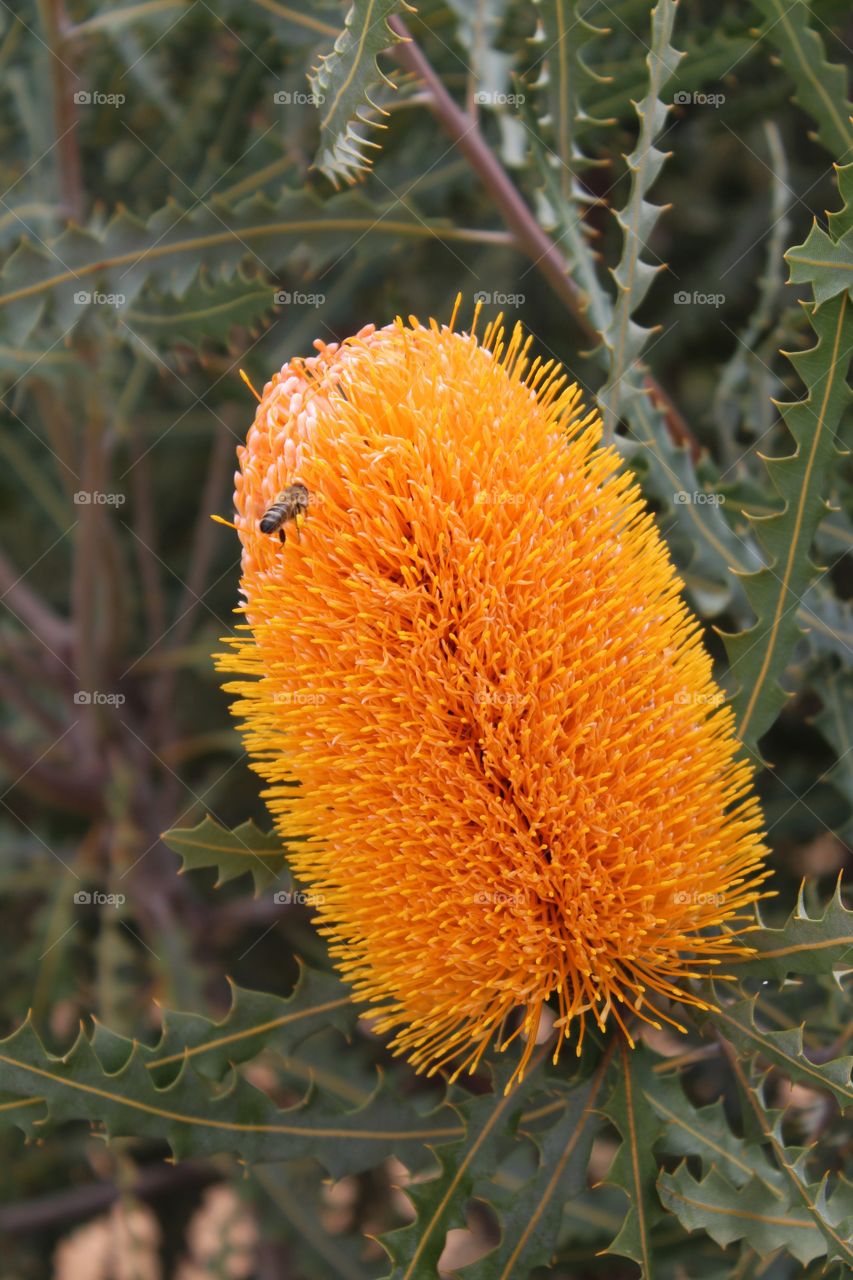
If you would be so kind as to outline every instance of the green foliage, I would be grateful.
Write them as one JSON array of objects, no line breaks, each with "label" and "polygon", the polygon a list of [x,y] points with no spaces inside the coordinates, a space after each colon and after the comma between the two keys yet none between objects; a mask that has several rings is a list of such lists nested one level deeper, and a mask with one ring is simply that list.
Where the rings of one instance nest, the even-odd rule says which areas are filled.
[{"label": "green foliage", "polygon": [[667,157],[655,144],[663,129],[669,109],[660,96],[674,75],[682,55],[671,43],[677,5],[674,0],[659,0],[652,12],[651,34],[647,59],[648,79],[645,97],[636,105],[640,126],[635,149],[625,158],[630,176],[630,192],[626,206],[615,214],[623,236],[622,256],[612,273],[617,290],[612,319],[602,335],[609,357],[608,377],[599,395],[606,436],[613,436],[618,421],[632,401],[644,396],[644,372],[639,359],[650,332],[633,319],[662,265],[651,265],[642,258],[661,210],[646,198]]},{"label": "green foliage", "polygon": [[354,0],[331,53],[321,56],[319,65],[312,73],[310,82],[322,115],[320,148],[316,161],[317,167],[337,186],[340,181],[353,182],[371,165],[369,149],[378,145],[368,140],[364,131],[377,125],[376,116],[383,111],[369,95],[380,78],[390,85],[391,81],[380,72],[377,57],[396,38],[387,20],[402,7],[398,0]]},{"label": "green foliage", "polygon": [[779,1030],[766,1030],[755,1018],[760,1007],[759,996],[752,996],[731,1004],[721,1002],[719,1008],[710,1015],[741,1057],[750,1062],[758,1056],[776,1066],[790,1079],[829,1093],[841,1108],[848,1108],[853,1102],[853,1084],[851,1078],[853,1055],[848,1055],[823,1062],[812,1061],[804,1052],[804,1027],[800,1026]]},{"label": "green foliage", "polygon": [[[739,686],[734,702],[741,738],[753,751],[787,698],[780,681],[790,660],[798,635],[796,608],[816,574],[810,554],[817,527],[828,507],[826,499],[832,469],[838,459],[845,415],[852,399],[847,376],[853,351],[853,307],[846,291],[821,302],[816,299],[803,305],[818,341],[809,350],[788,355],[807,392],[804,398],[781,405],[782,416],[796,448],[792,454],[765,459],[770,479],[784,506],[778,513],[749,518],[767,558],[766,567],[743,577],[743,584],[757,620],[748,630],[724,636],[733,672]],[[853,207],[848,203],[832,230],[846,235],[853,223]],[[818,264],[809,268],[811,282],[823,268]]]},{"label": "green foliage", "polygon": [[[3,266],[0,324],[13,342],[21,343],[48,320],[67,333],[105,296],[117,317],[132,331],[125,313],[145,286],[184,301],[188,294],[187,323],[192,326],[202,284],[197,281],[201,269],[208,271],[208,306],[225,306],[217,331],[227,333],[236,286],[246,298],[247,288],[237,273],[247,259],[272,267],[283,264],[296,253],[308,253],[316,264],[330,261],[349,247],[355,234],[366,249],[392,232],[417,238],[436,231],[411,212],[390,205],[394,217],[382,222],[382,213],[357,194],[344,193],[323,204],[306,192],[284,190],[275,202],[259,194],[233,207],[214,199],[189,211],[170,203],[143,222],[126,210],[117,213],[103,230],[69,229],[43,247],[24,240]],[[270,282],[265,300],[257,282],[250,286],[254,302],[250,315],[261,316],[276,304],[275,284]]]},{"label": "green foliage", "polygon": [[802,975],[828,973],[849,965],[853,958],[853,912],[844,906],[840,879],[834,894],[822,914],[810,916],[801,890],[796,907],[782,928],[761,927],[749,932],[748,942],[755,955],[735,962],[737,976],[753,975],[782,981],[790,974]]},{"label": "green foliage", "polygon": [[578,130],[611,125],[613,120],[587,114],[586,106],[593,88],[610,84],[610,77],[593,70],[587,60],[589,42],[606,33],[588,21],[576,0],[537,0],[539,26],[536,39],[544,54],[538,85],[546,108],[542,113],[543,128],[563,201],[589,199],[576,179],[582,169],[592,162],[583,152],[578,143]]},{"label": "green foliage", "polygon": [[655,1191],[658,1167],[654,1154],[654,1146],[662,1131],[660,1117],[648,1104],[648,1096],[655,1090],[651,1056],[642,1048],[632,1052],[623,1046],[619,1079],[604,1111],[614,1123],[622,1138],[622,1143],[608,1173],[608,1180],[627,1192],[630,1206],[617,1236],[608,1247],[607,1251],[631,1258],[640,1265],[642,1276],[649,1280],[654,1275],[652,1231],[663,1213]]},{"label": "green foliage", "polygon": [[[0,331],[2,516],[0,877],[6,960],[0,1052],[0,1221],[9,1275],[53,1275],[55,1237],[96,1211],[106,1189],[141,1193],[164,1223],[164,1274],[177,1273],[199,1177],[239,1184],[272,1274],[359,1280],[509,1280],[576,1275],[793,1279],[847,1273],[853,1263],[850,1162],[852,909],[843,870],[853,825],[853,474],[847,454],[853,246],[853,130],[842,50],[847,12],[839,0],[690,5],[672,0],[431,0],[416,11],[394,0],[232,1],[218,7],[163,0],[107,6],[83,1],[0,13],[4,209],[0,213]],[[403,313],[445,320],[461,290],[460,329],[480,291],[531,330],[535,354],[563,361],[641,484],[734,706],[767,815],[774,889],[716,982],[686,979],[709,1008],[639,1007],[662,1024],[647,1034],[634,1010],[620,1008],[636,1049],[612,1019],[553,1061],[551,1039],[537,1046],[525,1078],[506,1090],[519,1050],[485,1055],[475,1076],[425,1078],[394,1054],[342,977],[267,821],[209,659],[237,626],[239,551],[228,521],[235,459],[255,409],[239,369],[260,389],[287,358]],[[401,16],[435,79],[425,83],[396,33]]]},{"label": "green foliage", "polygon": [[[417,1215],[411,1224],[382,1239],[392,1263],[391,1278],[398,1280],[435,1274],[448,1229],[464,1225],[463,1210],[470,1196],[492,1203],[501,1213],[501,1237],[498,1246],[464,1271],[471,1280],[499,1280],[549,1263],[555,1251],[565,1201],[576,1197],[586,1186],[586,1169],[599,1120],[595,1111],[607,1066],[607,1057],[601,1060],[595,1072],[579,1082],[561,1082],[547,1102],[537,1107],[534,1098],[540,1086],[541,1055],[523,1081],[507,1091],[498,1087],[489,1094],[455,1103],[466,1127],[463,1139],[440,1150],[440,1176],[407,1189]],[[535,1146],[534,1171],[506,1197],[494,1175],[512,1154],[513,1146],[537,1120],[537,1112],[547,1114],[547,1128],[529,1131]]]},{"label": "green foliage", "polygon": [[845,67],[828,62],[822,36],[816,25],[820,20],[812,11],[811,0],[795,0],[787,5],[782,0],[755,0],[756,7],[767,17],[761,35],[777,49],[786,71],[796,87],[796,99],[817,124],[817,136],[831,156],[839,160],[845,159],[853,143],[853,107],[847,98],[847,77]]},{"label": "green foliage", "polygon": [[249,873],[253,877],[255,893],[260,894],[284,878],[284,892],[291,887],[280,841],[275,834],[261,832],[251,820],[230,831],[206,814],[197,827],[190,829],[174,829],[163,834],[163,841],[182,857],[182,871],[215,868],[217,872],[217,887]]},{"label": "green foliage", "polygon": [[[827,1254],[826,1239],[805,1207],[780,1203],[762,1182],[755,1178],[746,1185],[734,1185],[713,1167],[701,1180],[692,1177],[685,1162],[672,1174],[662,1173],[660,1181],[660,1193],[664,1203],[679,1219],[688,1231],[705,1230],[723,1248],[735,1241],[746,1240],[763,1260],[783,1249],[804,1266]],[[840,1222],[842,1212],[849,1215],[851,1204],[838,1190],[832,1203],[826,1203],[826,1214],[833,1227],[849,1233],[852,1224]]]},{"label": "green foliage", "polygon": [[[361,1108],[346,1110],[314,1090],[293,1106],[281,1110],[262,1092],[236,1073],[224,1090],[216,1091],[186,1062],[171,1084],[157,1088],[148,1068],[152,1058],[137,1045],[131,1045],[129,1055],[120,1069],[106,1072],[91,1041],[82,1032],[72,1049],[61,1057],[48,1054],[29,1022],[0,1044],[0,1087],[13,1096],[45,1099],[48,1114],[39,1120],[39,1129],[77,1119],[102,1126],[109,1138],[129,1135],[166,1142],[176,1158],[205,1157],[228,1151],[247,1161],[275,1161],[314,1157],[336,1178],[366,1168],[391,1155],[417,1161],[425,1145],[453,1138],[459,1127],[446,1107],[424,1116],[388,1090],[378,1090]],[[13,1122],[18,1113],[14,1109],[8,1113]]]}]

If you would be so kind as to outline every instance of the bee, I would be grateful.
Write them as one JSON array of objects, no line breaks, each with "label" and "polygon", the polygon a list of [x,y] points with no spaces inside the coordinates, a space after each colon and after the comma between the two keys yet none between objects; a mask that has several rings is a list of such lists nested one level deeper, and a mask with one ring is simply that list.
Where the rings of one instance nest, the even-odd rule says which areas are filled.
[{"label": "bee", "polygon": [[283,526],[290,521],[296,522],[297,536],[299,536],[299,517],[306,514],[309,504],[309,492],[304,484],[298,482],[288,486],[276,497],[275,501],[265,512],[259,523],[260,532],[271,534],[277,532],[282,545],[287,541]]}]

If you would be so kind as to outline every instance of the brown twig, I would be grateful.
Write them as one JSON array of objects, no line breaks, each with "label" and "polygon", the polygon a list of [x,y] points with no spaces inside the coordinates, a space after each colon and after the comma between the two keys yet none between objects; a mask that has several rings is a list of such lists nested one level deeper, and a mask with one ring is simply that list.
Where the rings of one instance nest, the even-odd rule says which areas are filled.
[{"label": "brown twig", "polygon": [[153,518],[154,504],[149,455],[143,448],[138,429],[131,416],[127,422],[127,432],[131,453],[130,480],[133,502],[132,515],[137,534],[134,544],[146,618],[146,632],[148,644],[154,646],[167,630],[165,594],[162,587],[161,570],[156,553],[156,532]]},{"label": "brown twig", "polygon": [[67,38],[69,26],[63,0],[41,0],[40,7],[47,45],[50,51],[50,71],[52,86],[54,126],[64,214],[70,219],[81,221],[84,212],[83,198],[82,168],[77,135],[77,114],[74,96],[76,77],[70,65],[69,43]]},{"label": "brown twig", "polygon": [[51,764],[45,757],[47,753],[39,757],[6,739],[0,739],[0,767],[4,766],[11,776],[5,790],[18,788],[39,802],[62,807],[70,812],[87,815],[98,812],[102,806],[103,779],[93,770]]},{"label": "brown twig", "polygon": [[22,1234],[81,1220],[103,1212],[126,1193],[143,1200],[155,1200],[164,1195],[173,1195],[181,1191],[201,1189],[222,1180],[222,1175],[213,1167],[201,1163],[185,1162],[178,1165],[159,1165],[144,1169],[128,1187],[120,1189],[114,1182],[101,1182],[65,1190],[0,1208],[0,1234]]},{"label": "brown twig", "polygon": [[72,645],[72,630],[69,624],[51,609],[36,592],[24,582],[24,574],[20,573],[2,552],[0,552],[0,599],[6,600],[13,614],[63,662],[71,657]]}]

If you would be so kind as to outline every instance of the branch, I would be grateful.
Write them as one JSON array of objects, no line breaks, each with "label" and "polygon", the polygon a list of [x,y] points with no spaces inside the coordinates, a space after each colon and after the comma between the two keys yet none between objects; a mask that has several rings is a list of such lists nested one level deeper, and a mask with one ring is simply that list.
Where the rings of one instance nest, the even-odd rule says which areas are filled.
[{"label": "branch", "polygon": [[166,1194],[172,1195],[184,1189],[201,1189],[221,1180],[221,1175],[212,1167],[199,1163],[188,1162],[178,1165],[158,1165],[145,1168],[129,1186],[120,1188],[113,1182],[99,1182],[0,1207],[0,1234],[20,1234],[77,1221],[102,1212],[127,1193],[142,1200],[153,1200]]},{"label": "branch", "polygon": [[84,212],[83,197],[82,168],[77,133],[77,115],[74,97],[76,76],[69,64],[68,20],[63,0],[41,0],[40,6],[49,54],[49,61],[52,86],[54,129],[60,177],[60,185],[64,212],[69,219],[80,222]]},{"label": "branch", "polygon": [[72,630],[68,622],[60,617],[43,601],[41,597],[23,582],[24,577],[6,557],[4,553],[0,552],[0,599],[8,598],[8,603],[12,611],[22,623],[54,653],[64,665],[66,659],[70,659],[72,650]]}]

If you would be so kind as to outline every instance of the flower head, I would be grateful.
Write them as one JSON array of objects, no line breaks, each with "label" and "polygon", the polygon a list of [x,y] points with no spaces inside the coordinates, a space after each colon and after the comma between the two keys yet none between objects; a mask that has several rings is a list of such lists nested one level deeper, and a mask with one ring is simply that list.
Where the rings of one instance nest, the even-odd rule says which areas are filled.
[{"label": "flower head", "polygon": [[[294,870],[312,891],[332,955],[358,997],[376,1004],[376,1025],[416,1067],[473,1067],[490,1043],[522,1036],[530,1051],[547,1001],[557,1012],[557,1049],[581,1014],[624,1025],[633,1013],[655,1023],[668,999],[702,1005],[689,981],[743,950],[733,926],[760,894],[764,850],[749,766],[738,760],[731,710],[723,706],[696,623],[680,598],[681,585],[638,489],[558,365],[528,359],[530,340],[492,324],[482,338],[413,319],[359,335],[287,364],[265,388],[236,476],[236,521],[242,542],[246,635],[224,664],[245,678],[231,685],[247,745]],[[258,527],[269,506],[293,483],[306,486],[308,511],[284,525],[285,543]]]}]

